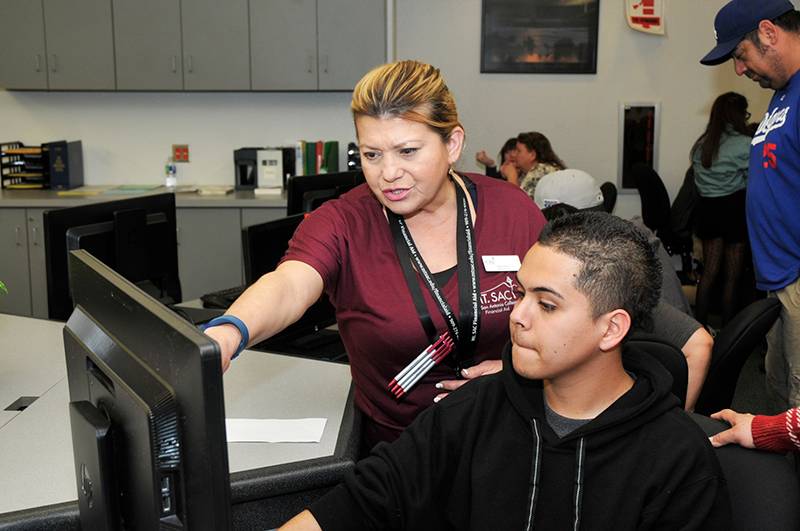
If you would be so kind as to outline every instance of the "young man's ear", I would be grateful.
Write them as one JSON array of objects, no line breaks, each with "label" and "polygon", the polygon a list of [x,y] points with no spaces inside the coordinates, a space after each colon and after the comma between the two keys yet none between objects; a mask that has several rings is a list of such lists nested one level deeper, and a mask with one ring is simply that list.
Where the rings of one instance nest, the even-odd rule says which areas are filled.
[{"label": "young man's ear", "polygon": [[630,329],[631,325],[631,320],[630,315],[624,310],[618,309],[607,313],[602,317],[605,328],[599,346],[600,350],[604,351],[608,351],[613,349],[620,345]]}]

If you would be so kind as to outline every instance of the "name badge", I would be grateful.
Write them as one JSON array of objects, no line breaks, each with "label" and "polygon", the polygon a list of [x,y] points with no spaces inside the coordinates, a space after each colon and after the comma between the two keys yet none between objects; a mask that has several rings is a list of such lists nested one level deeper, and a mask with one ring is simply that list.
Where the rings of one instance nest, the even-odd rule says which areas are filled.
[{"label": "name badge", "polygon": [[482,256],[485,272],[515,272],[519,271],[521,264],[519,257],[516,255],[491,255],[487,256]]}]

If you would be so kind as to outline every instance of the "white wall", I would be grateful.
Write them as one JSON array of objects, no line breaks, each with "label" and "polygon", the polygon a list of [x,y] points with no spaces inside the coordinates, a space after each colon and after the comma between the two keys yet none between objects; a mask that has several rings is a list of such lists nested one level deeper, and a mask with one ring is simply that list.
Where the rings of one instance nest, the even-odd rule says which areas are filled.
[{"label": "white wall", "polygon": [[[713,17],[725,0],[667,0],[667,37],[644,35],[626,28],[623,0],[601,0],[598,74],[587,75],[479,74],[481,0],[393,0],[395,57],[423,59],[440,67],[455,95],[467,134],[467,147],[459,167],[476,171],[473,155],[478,148],[496,152],[505,139],[521,131],[538,130],[549,136],[558,154],[572,167],[585,169],[601,180],[616,180],[617,169],[618,107],[620,101],[660,101],[662,105],[659,169],[673,198],[687,165],[689,147],[703,128],[713,97],[729,89],[744,93],[750,100],[754,117],[765,109],[770,94],[748,80],[735,77],[730,64],[714,68],[701,67],[697,61],[713,44]],[[83,140],[87,184],[160,183],[163,179],[163,166],[172,143],[189,143],[192,163],[179,166],[179,182],[205,184],[232,183],[233,176],[232,150],[249,145],[291,144],[296,140],[336,139],[343,145],[354,137],[346,93],[53,93],[0,91],[0,139],[35,144],[55,139]],[[627,217],[639,211],[638,195],[621,195],[616,212]]]},{"label": "white wall", "polygon": [[[396,0],[397,58],[416,58],[440,66],[456,98],[461,117],[467,131],[467,147],[461,163],[464,168],[475,168],[474,153],[481,148],[495,154],[506,139],[522,131],[541,131],[549,138],[559,156],[570,166],[586,170],[601,181],[616,180],[618,164],[618,107],[620,101],[661,101],[661,118],[658,169],[672,198],[676,194],[688,164],[688,150],[705,125],[712,100],[723,91],[734,90],[747,95],[754,118],[766,109],[770,94],[745,78],[736,78],[731,62],[716,68],[704,67],[697,62],[714,44],[713,17],[726,0],[666,0],[667,35],[663,38],[629,30],[624,19],[624,0],[601,0],[597,75],[479,74],[481,0]],[[616,213],[628,218],[641,210],[638,193],[619,196]]]}]

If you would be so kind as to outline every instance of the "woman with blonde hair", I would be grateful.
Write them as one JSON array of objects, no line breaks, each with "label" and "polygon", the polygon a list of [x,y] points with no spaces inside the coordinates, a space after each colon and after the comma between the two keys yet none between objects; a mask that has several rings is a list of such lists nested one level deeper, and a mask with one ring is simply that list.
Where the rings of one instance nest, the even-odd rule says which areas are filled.
[{"label": "woman with blonde hair", "polygon": [[475,174],[456,173],[452,168],[462,151],[465,134],[452,96],[438,69],[417,61],[401,61],[378,67],[365,75],[354,89],[351,106],[366,183],[314,210],[297,230],[280,265],[246,290],[227,312],[234,323],[209,328],[206,332],[220,343],[225,367],[246,342],[254,343],[271,336],[296,320],[325,292],[336,309],[338,327],[349,356],[355,391],[355,403],[365,416],[364,439],[367,449],[378,442],[392,440],[425,408],[465,381],[501,369],[500,352],[509,337],[509,315],[515,299],[515,272],[521,258],[535,242],[545,221],[535,204],[517,188],[502,181]]}]

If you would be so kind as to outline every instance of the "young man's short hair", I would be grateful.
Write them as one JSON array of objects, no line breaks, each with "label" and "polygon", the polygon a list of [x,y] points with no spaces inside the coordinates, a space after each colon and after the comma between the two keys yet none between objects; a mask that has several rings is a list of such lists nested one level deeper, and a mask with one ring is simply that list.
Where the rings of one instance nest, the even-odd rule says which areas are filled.
[{"label": "young man's short hair", "polygon": [[587,211],[560,217],[549,222],[539,236],[539,244],[552,248],[581,262],[580,272],[573,285],[589,299],[595,318],[614,309],[623,309],[631,316],[632,328],[650,330],[652,326],[652,312],[659,300],[662,269],[656,254],[645,233],[630,222],[604,212],[591,212]]}]

